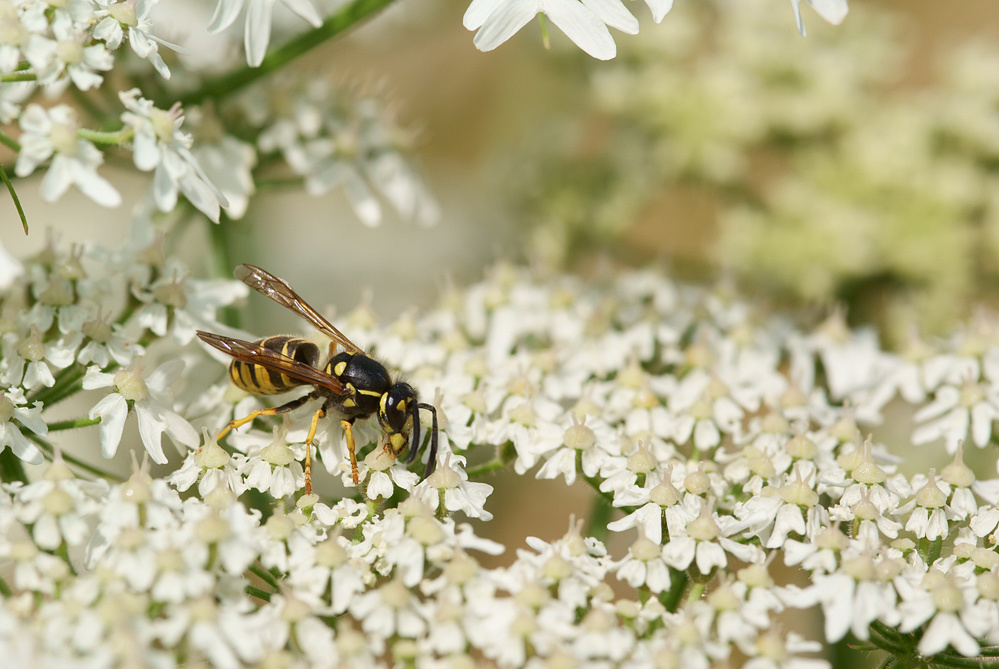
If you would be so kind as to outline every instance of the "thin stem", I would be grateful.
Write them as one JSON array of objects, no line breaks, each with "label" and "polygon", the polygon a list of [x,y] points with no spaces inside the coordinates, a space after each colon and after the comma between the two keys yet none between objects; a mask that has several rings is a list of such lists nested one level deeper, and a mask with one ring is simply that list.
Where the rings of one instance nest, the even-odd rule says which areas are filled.
[{"label": "thin stem", "polygon": [[93,419],[87,418],[81,418],[56,422],[48,424],[49,432],[73,429],[87,427],[101,423],[101,418],[98,417]]},{"label": "thin stem", "polygon": [[82,365],[77,365],[71,368],[75,371],[66,376],[61,384],[58,383],[48,389],[48,392],[40,392],[28,400],[31,402],[40,402],[46,406],[51,406],[82,390],[82,380],[86,371]]},{"label": "thin stem", "polygon": [[594,496],[591,506],[586,532],[587,536],[591,536],[603,542],[607,540],[608,530],[607,526],[613,513],[613,506],[608,503],[607,499],[601,496]]},{"label": "thin stem", "polygon": [[[19,217],[20,218],[25,235],[28,235],[28,225],[25,214],[22,207],[13,185],[2,165],[0,165],[0,178],[7,188]],[[1,132],[0,137],[5,137]]]},{"label": "thin stem", "polygon": [[77,129],[77,135],[96,144],[118,146],[130,141],[135,132],[130,128],[124,128],[114,131],[101,131],[86,129]]},{"label": "thin stem", "polygon": [[466,473],[470,479],[477,478],[480,476],[503,469],[508,464],[501,458],[497,457],[487,462],[470,469],[466,469]]},{"label": "thin stem", "polygon": [[3,597],[8,598],[12,597],[13,593],[11,589],[5,580],[0,576],[0,593]]},{"label": "thin stem", "polygon": [[987,665],[994,665],[997,663],[984,661],[979,657],[965,657],[948,654],[940,654],[920,659],[926,664],[921,666],[936,666],[953,667],[957,669],[980,669]]},{"label": "thin stem", "polygon": [[204,85],[179,99],[184,107],[201,103],[210,98],[218,100],[245,87],[263,77],[282,68],[286,64],[357,24],[364,19],[390,4],[393,0],[355,0],[338,12],[328,17],[320,26],[298,36],[266,55],[258,68],[252,68],[247,66],[208,81]]},{"label": "thin stem", "polygon": [[[591,487],[608,505],[613,506],[614,498],[612,493],[602,491],[600,488],[600,482],[592,477],[588,477],[584,475],[583,478]],[[627,507],[621,507],[625,513],[630,513],[634,510]]]},{"label": "thin stem", "polygon": [[669,612],[676,612],[680,601],[690,579],[685,572],[669,567],[671,581],[670,590],[661,594],[660,601]]},{"label": "thin stem", "polygon": [[6,134],[0,131],[0,143],[9,148],[15,152],[19,153],[21,151],[21,147],[19,143],[15,140]]},{"label": "thin stem", "polygon": [[33,73],[13,73],[11,74],[0,75],[0,83],[22,82],[27,81],[37,81],[37,75]]},{"label": "thin stem", "polygon": [[275,591],[280,589],[278,581],[268,570],[261,566],[253,564],[249,568],[250,572],[257,576]]},{"label": "thin stem", "polygon": [[251,596],[255,597],[264,601],[270,601],[272,594],[260,589],[253,586],[246,586],[245,592]]},{"label": "thin stem", "polygon": [[873,631],[894,643],[902,645],[904,639],[908,637],[895,629],[879,621],[874,621],[870,626]]},{"label": "thin stem", "polygon": [[[209,229],[210,248],[209,252],[212,274],[220,278],[232,278],[234,264],[231,253],[232,245],[230,237],[237,224],[229,219],[225,212],[221,212],[219,224],[210,224]],[[241,322],[239,309],[229,304],[220,310],[219,317],[221,322],[232,327],[239,327]]]},{"label": "thin stem", "polygon": [[[514,461],[516,457],[516,452],[513,446],[512,442],[508,441],[497,448],[497,454],[494,459],[470,469],[466,469],[466,473],[470,479],[489,473],[503,469]],[[470,448],[475,445],[470,445]]]}]

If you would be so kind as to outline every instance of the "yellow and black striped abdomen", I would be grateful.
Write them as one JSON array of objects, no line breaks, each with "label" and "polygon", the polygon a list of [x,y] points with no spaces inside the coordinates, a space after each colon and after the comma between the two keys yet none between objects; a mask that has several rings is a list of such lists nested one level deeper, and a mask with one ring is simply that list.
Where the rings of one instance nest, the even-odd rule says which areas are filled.
[{"label": "yellow and black striped abdomen", "polygon": [[[280,394],[307,383],[278,372],[272,371],[258,365],[248,363],[234,359],[229,366],[229,378],[234,385],[252,394],[265,395],[273,395]],[[319,364],[320,350],[316,344],[306,339],[284,335],[276,335],[253,342],[262,347],[282,354],[308,366],[315,367]]]}]

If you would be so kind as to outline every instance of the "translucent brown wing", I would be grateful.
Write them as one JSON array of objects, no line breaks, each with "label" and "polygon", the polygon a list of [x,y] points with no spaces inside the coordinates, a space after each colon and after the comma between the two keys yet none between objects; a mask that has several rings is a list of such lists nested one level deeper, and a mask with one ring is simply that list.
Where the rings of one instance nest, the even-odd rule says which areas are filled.
[{"label": "translucent brown wing", "polygon": [[234,270],[234,276],[262,294],[272,299],[279,304],[291,310],[308,321],[322,333],[339,344],[347,351],[364,355],[364,351],[349,340],[293,290],[287,282],[254,265],[248,264],[241,264]]},{"label": "translucent brown wing", "polygon": [[250,342],[212,333],[197,330],[197,336],[206,343],[242,362],[257,365],[274,372],[280,373],[304,382],[325,388],[342,395],[348,394],[344,384],[335,377],[328,374],[321,370]]}]

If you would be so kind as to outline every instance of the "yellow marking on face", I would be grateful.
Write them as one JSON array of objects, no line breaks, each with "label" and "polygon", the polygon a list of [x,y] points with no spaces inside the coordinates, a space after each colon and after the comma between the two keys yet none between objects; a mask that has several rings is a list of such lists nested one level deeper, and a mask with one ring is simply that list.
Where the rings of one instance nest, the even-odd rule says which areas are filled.
[{"label": "yellow marking on face", "polygon": [[345,370],[347,364],[344,360],[335,365],[333,371],[336,376],[341,376]]},{"label": "yellow marking on face", "polygon": [[388,394],[386,393],[381,396],[379,404],[379,411],[382,416],[386,416]]},{"label": "yellow marking on face", "polygon": [[405,413],[406,411],[406,400],[402,400],[398,403],[397,407],[401,412]]},{"label": "yellow marking on face", "polygon": [[389,436],[389,441],[393,450],[396,454],[400,453],[407,443],[407,439],[406,436],[400,433],[396,433]]}]

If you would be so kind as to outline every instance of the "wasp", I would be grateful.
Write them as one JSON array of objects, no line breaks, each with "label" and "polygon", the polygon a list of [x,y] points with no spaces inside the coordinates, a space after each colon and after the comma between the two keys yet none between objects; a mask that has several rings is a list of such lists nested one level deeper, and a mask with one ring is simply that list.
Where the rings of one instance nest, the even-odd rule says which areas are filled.
[{"label": "wasp", "polygon": [[[418,393],[410,384],[392,379],[385,366],[367,354],[347,338],[295,292],[287,282],[254,265],[242,264],[233,271],[235,277],[306,320],[331,340],[324,363],[320,365],[320,347],[307,339],[283,335],[271,336],[251,342],[202,331],[196,333],[201,340],[234,358],[228,369],[228,377],[234,385],[250,393],[260,395],[277,395],[301,386],[312,385],[309,393],[279,406],[257,410],[242,418],[233,420],[218,434],[217,443],[230,431],[263,416],[285,414],[319,398],[323,402],[314,412],[306,441],[305,480],[306,493],[311,493],[311,451],[319,420],[329,414],[338,417],[345,433],[354,485],[359,479],[352,428],[355,421],[375,415],[387,438],[386,449],[397,458],[406,447],[410,448],[407,465],[415,460],[421,444],[420,409],[425,409],[433,415],[429,457],[424,478],[430,475],[435,468],[438,445],[438,421],[435,406],[419,401]],[[336,354],[337,344],[344,349]]]}]

